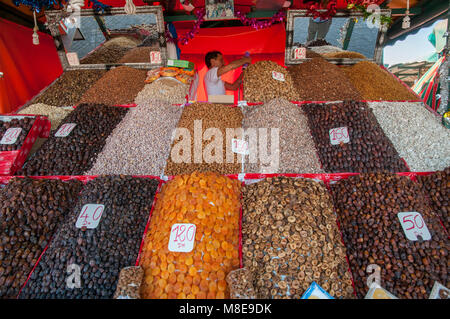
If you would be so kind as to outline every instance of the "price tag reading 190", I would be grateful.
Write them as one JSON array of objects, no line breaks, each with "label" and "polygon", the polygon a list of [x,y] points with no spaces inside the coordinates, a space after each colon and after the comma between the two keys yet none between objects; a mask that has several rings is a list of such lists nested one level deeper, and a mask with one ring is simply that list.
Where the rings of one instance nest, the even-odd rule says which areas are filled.
[{"label": "price tag reading 190", "polygon": [[169,251],[178,252],[190,252],[193,250],[196,231],[196,225],[192,224],[182,223],[178,223],[172,225],[170,236],[168,247]]},{"label": "price tag reading 190", "polygon": [[68,136],[77,124],[75,123],[66,123],[62,125],[61,126],[55,134],[55,137],[64,137]]},{"label": "price tag reading 190", "polygon": [[329,130],[330,143],[333,145],[338,145],[342,142],[345,143],[349,143],[350,141],[349,135],[347,127],[340,127],[336,128],[333,128]]},{"label": "price tag reading 190", "polygon": [[76,224],[76,228],[81,228],[85,227],[89,229],[95,229],[98,225],[103,213],[104,209],[104,205],[100,204],[87,204],[85,205],[84,205],[79,216],[78,217]]},{"label": "price tag reading 190", "polygon": [[21,131],[22,133],[22,128],[11,128],[7,129],[2,138],[0,141],[0,144],[9,145],[14,144],[17,140],[20,135]]},{"label": "price tag reading 190", "polygon": [[407,239],[413,241],[417,241],[419,236],[424,240],[431,240],[431,235],[420,213],[416,212],[401,212],[397,214],[400,222],[402,226],[404,232]]},{"label": "price tag reading 190", "polygon": [[280,81],[285,81],[285,77],[283,73],[278,72],[274,71],[272,71],[272,75],[273,79]]}]

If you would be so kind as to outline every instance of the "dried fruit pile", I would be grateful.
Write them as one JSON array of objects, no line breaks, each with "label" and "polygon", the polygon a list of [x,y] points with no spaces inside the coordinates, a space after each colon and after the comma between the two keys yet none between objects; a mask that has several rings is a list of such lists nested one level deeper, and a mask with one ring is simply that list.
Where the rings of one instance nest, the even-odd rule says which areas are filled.
[{"label": "dried fruit pile", "polygon": [[[408,171],[406,166],[399,156],[396,150],[388,138],[384,135],[383,131],[365,102],[345,102],[337,104],[336,103],[328,104],[308,104],[303,107],[308,117],[308,122],[324,171],[332,173],[343,172],[373,172],[377,171],[404,172]],[[347,144],[337,138],[346,136],[341,130],[334,133],[330,130],[347,126],[349,140]],[[332,146],[332,139],[335,139],[337,144]]]},{"label": "dried fruit pile", "polygon": [[88,55],[80,60],[80,64],[107,64],[122,63],[118,61],[132,48],[114,44],[109,45],[103,45],[101,46],[93,52]]},{"label": "dried fruit pile", "polygon": [[[35,119],[34,117],[26,117],[22,119],[13,118],[5,117],[0,117],[0,142],[2,139],[5,144],[0,144],[0,151],[9,151],[20,150],[26,138],[34,123]],[[15,128],[21,128],[20,134],[15,138],[9,132],[7,137],[5,137],[5,133],[9,130]],[[9,143],[14,141],[14,143],[10,144]]]},{"label": "dried fruit pile", "polygon": [[106,70],[71,70],[63,73],[60,78],[59,78],[40,95],[34,99],[32,103],[41,103],[56,106],[72,106],[78,104],[81,98],[86,91],[99,79],[106,73]]},{"label": "dried fruit pile", "polygon": [[[228,298],[229,294],[225,278],[228,272],[239,267],[239,248],[240,182],[214,173],[194,173],[190,175],[180,175],[163,185],[161,192],[158,197],[145,240],[140,263],[145,272],[145,276],[141,291],[141,298],[194,298],[198,299],[211,298]],[[196,226],[195,238],[193,250],[189,252],[175,252],[167,250],[172,227],[176,223],[190,223]]]},{"label": "dried fruit pile", "polygon": [[334,297],[352,298],[353,294],[351,278],[345,258],[346,254],[336,222],[331,199],[324,185],[311,180],[277,177],[267,179],[245,186],[243,190],[242,252],[244,266],[253,273],[253,282],[258,298],[286,298],[299,299],[314,280]]},{"label": "dried fruit pile", "polygon": [[169,77],[161,78],[149,84],[146,84],[144,88],[140,91],[135,100],[135,104],[143,104],[151,100],[155,100],[155,99],[166,102],[169,102],[173,104],[182,104],[186,102],[186,96],[189,92],[189,85],[179,82],[179,81]]},{"label": "dried fruit pile", "polygon": [[288,70],[293,80],[297,95],[299,100],[306,101],[332,101],[355,100],[361,100],[361,97],[355,88],[338,66],[328,62],[322,58],[316,58],[297,65],[289,66]]},{"label": "dried fruit pile", "polygon": [[[231,140],[235,135],[238,139],[243,137],[241,136],[226,133],[227,129],[242,128],[242,113],[240,108],[217,104],[197,103],[185,106],[179,122],[169,158],[164,173],[166,175],[173,175],[188,174],[196,171],[203,172],[213,171],[223,174],[235,174],[241,172],[241,160],[238,160],[237,154],[232,153],[231,146]],[[230,154],[230,162],[227,162],[228,157],[227,152],[227,148]],[[209,136],[204,132],[210,132]]]},{"label": "dried fruit pile", "polygon": [[83,95],[79,103],[102,103],[112,105],[117,105],[133,103],[138,93],[141,91],[145,84],[144,82],[146,78],[146,70],[139,70],[125,66],[121,66],[110,70],[102,77],[87,91]]},{"label": "dried fruit pile", "polygon": [[[381,286],[399,298],[416,299],[427,299],[436,280],[448,287],[448,254],[449,242],[444,229],[427,203],[419,185],[407,177],[390,174],[377,173],[352,176],[331,186],[335,205],[356,287],[357,297],[362,298],[368,293],[367,280],[374,270],[366,269],[370,264],[380,266]],[[414,217],[402,216],[405,223],[405,228],[411,228],[411,223],[417,231],[424,222],[431,235],[431,240],[418,240],[414,241],[407,239],[397,214],[401,212],[419,212],[423,219]]]},{"label": "dried fruit pile", "polygon": [[364,100],[382,100],[386,101],[407,100],[420,100],[416,95],[412,93],[390,74],[386,71],[382,69],[375,63],[367,61],[362,61],[352,66],[341,68],[346,74],[348,78],[359,92]]},{"label": "dried fruit pile", "polygon": [[152,47],[137,47],[128,51],[118,62],[119,63],[150,63],[150,51],[152,51]]},{"label": "dried fruit pile", "polygon": [[[130,176],[106,176],[89,181],[83,189],[78,202],[72,212],[58,230],[49,246],[20,295],[20,298],[69,298],[73,299],[88,298],[112,298],[115,292],[120,270],[135,263],[156,190],[159,183],[156,179],[134,178]],[[97,228],[84,230],[75,226],[84,204],[104,204],[104,210],[100,218]],[[76,285],[76,268],[80,271],[79,288],[70,288],[68,283]]]},{"label": "dried fruit pile", "polygon": [[39,175],[43,176],[56,175],[81,175],[92,167],[98,153],[102,150],[108,136],[125,115],[128,109],[120,107],[114,107],[98,104],[82,104],[66,117],[60,127],[65,124],[71,123],[76,124],[72,131],[65,137],[56,137],[55,135],[58,131],[50,135],[39,150],[33,156],[29,158],[22,169],[17,172],[17,175]]},{"label": "dried fruit pile", "polygon": [[33,267],[54,233],[65,219],[69,215],[75,204],[82,186],[80,181],[72,180],[65,182],[58,180],[38,180],[26,178],[22,179],[13,178],[0,193],[0,298],[16,298]]},{"label": "dried fruit pile", "polygon": [[362,54],[357,52],[349,51],[343,51],[341,52],[332,52],[324,53],[321,55],[325,58],[332,58],[334,59],[339,58],[343,58],[362,59],[366,59],[366,57]]},{"label": "dried fruit pile", "polygon": [[439,217],[447,231],[450,231],[450,201],[449,203],[450,195],[450,167],[447,167],[445,170],[437,172],[433,174],[424,176],[418,176],[418,180],[421,185],[423,190],[425,194],[429,198],[431,206],[435,212]]},{"label": "dried fruit pile", "polygon": [[[244,100],[251,102],[267,102],[276,98],[283,98],[291,101],[296,100],[297,96],[294,89],[294,84],[291,76],[285,68],[274,62],[270,61],[259,61],[248,66],[244,72]],[[273,72],[281,73],[284,77],[284,81],[278,80],[273,77]]]}]

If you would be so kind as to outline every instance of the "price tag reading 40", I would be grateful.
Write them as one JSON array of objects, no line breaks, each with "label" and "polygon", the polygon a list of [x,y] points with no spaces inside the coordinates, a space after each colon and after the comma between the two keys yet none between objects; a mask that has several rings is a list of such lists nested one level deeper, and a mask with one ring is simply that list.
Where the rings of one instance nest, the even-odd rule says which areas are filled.
[{"label": "price tag reading 40", "polygon": [[232,152],[237,153],[243,155],[249,154],[249,147],[247,141],[239,139],[232,139]]},{"label": "price tag reading 40", "polygon": [[168,247],[169,251],[178,252],[190,252],[193,250],[196,231],[196,225],[192,224],[182,223],[178,223],[172,225],[170,236]]},{"label": "price tag reading 40", "polygon": [[87,204],[82,207],[82,209],[80,214],[78,217],[76,224],[76,228],[80,228],[85,227],[89,229],[95,229],[98,225],[103,213],[104,209],[104,205],[100,204]]},{"label": "price tag reading 40", "polygon": [[62,125],[61,126],[55,134],[55,137],[64,137],[68,136],[77,124],[75,123],[66,123]]},{"label": "price tag reading 40", "polygon": [[285,81],[285,77],[283,73],[278,72],[274,71],[272,71],[272,75],[273,79],[280,81]]},{"label": "price tag reading 40", "polygon": [[17,140],[20,135],[21,131],[22,133],[22,128],[11,128],[7,129],[2,138],[0,142],[0,144],[9,145],[14,144]]},{"label": "price tag reading 40", "polygon": [[338,145],[342,142],[345,143],[349,143],[350,141],[349,135],[347,127],[337,127],[339,128],[334,128],[329,130],[330,143],[333,145]]},{"label": "price tag reading 40", "polygon": [[431,240],[431,235],[420,213],[416,212],[401,212],[397,214],[407,239],[413,241],[417,241],[419,236],[424,240]]}]

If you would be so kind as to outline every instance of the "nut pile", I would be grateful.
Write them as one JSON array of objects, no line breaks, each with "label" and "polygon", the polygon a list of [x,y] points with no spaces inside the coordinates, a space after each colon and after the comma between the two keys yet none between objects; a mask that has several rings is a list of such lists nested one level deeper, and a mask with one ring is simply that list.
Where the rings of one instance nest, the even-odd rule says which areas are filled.
[{"label": "nut pile", "polygon": [[152,47],[137,47],[128,51],[118,62],[119,63],[150,63],[150,51],[152,51]]},{"label": "nut pile", "polygon": [[146,78],[146,70],[139,70],[125,66],[121,66],[110,70],[91,87],[81,98],[80,103],[101,103],[113,105],[117,105],[133,103],[136,96],[141,91],[145,84],[144,82]]},{"label": "nut pile", "polygon": [[245,186],[243,190],[242,251],[244,266],[252,272],[254,280],[253,282],[258,298],[286,298],[299,299],[314,280],[332,296],[338,298],[352,298],[353,292],[351,277],[345,257],[346,251],[342,243],[333,209],[332,201],[324,185],[311,180],[277,177],[270,178]]},{"label": "nut pile", "polygon": [[251,159],[253,153],[260,155],[258,151],[261,146],[249,142],[250,155],[247,157],[244,171],[250,173],[275,173],[279,172],[288,173],[322,173],[316,149],[309,130],[307,119],[301,107],[293,104],[283,99],[275,99],[260,106],[250,106],[244,108],[244,119],[243,124],[244,130],[252,129],[256,129],[258,141],[263,141],[262,137],[258,130],[263,128],[267,128],[267,137],[268,143],[266,152],[272,155],[271,135],[273,129],[279,129],[279,147],[279,162],[270,164],[270,158],[266,161],[262,156],[255,156],[256,161]]},{"label": "nut pile", "polygon": [[402,100],[419,100],[419,97],[412,93],[390,74],[371,61],[362,61],[354,65],[340,68],[346,73],[348,78],[359,92],[364,100],[382,100],[386,101],[393,100],[391,101]]},{"label": "nut pile", "polygon": [[256,293],[253,286],[253,278],[252,274],[246,267],[230,271],[226,277],[226,281],[229,287],[230,293],[230,299],[257,299]]},{"label": "nut pile", "polygon": [[338,47],[330,45],[322,45],[324,46],[313,47],[309,47],[311,50],[319,54],[329,53],[340,52],[344,51],[344,50]]},{"label": "nut pile", "polygon": [[26,178],[21,179],[13,178],[0,193],[0,298],[16,298],[21,288],[26,281],[30,272],[53,234],[73,208],[82,187],[82,182],[75,180],[65,182],[58,180],[38,180]]},{"label": "nut pile", "polygon": [[444,127],[441,123],[440,119],[425,108],[423,102],[414,103],[402,102],[373,102],[368,104],[386,135],[392,142],[401,157],[403,157],[412,171],[432,171],[441,170],[450,165],[450,130]]},{"label": "nut pile", "polygon": [[53,130],[57,128],[65,117],[73,111],[73,108],[69,108],[59,107],[39,103],[28,106],[25,108],[18,112],[18,114],[34,114],[46,116],[50,120],[51,124],[51,129]]},{"label": "nut pile", "polygon": [[[129,176],[103,176],[88,182],[83,189],[78,202],[73,211],[57,231],[54,238],[31,276],[29,281],[20,294],[20,298],[63,298],[67,299],[94,298],[112,298],[115,292],[120,270],[126,266],[135,263],[141,243],[143,234],[158,184],[158,180],[143,178],[133,178]],[[74,226],[85,204],[101,204],[105,207],[97,228],[84,230]],[[70,288],[71,284],[77,285],[75,268],[80,270],[79,288]]]},{"label": "nut pile", "polygon": [[357,52],[349,51],[344,51],[340,52],[332,52],[324,53],[321,55],[325,58],[345,58],[362,59],[366,59],[366,57],[362,54]]},{"label": "nut pile", "polygon": [[17,172],[17,175],[39,175],[43,176],[56,175],[81,175],[92,167],[98,153],[102,150],[108,136],[127,113],[128,108],[114,107],[98,104],[81,104],[73,112],[66,117],[61,125],[68,123],[75,123],[76,125],[67,137],[55,137],[53,133],[35,154],[29,158],[22,169]]},{"label": "nut pile", "polygon": [[313,40],[306,43],[307,46],[310,47],[312,47],[327,46],[332,45],[324,39],[315,39],[317,40]]},{"label": "nut pile", "polygon": [[[324,171],[332,173],[343,172],[374,172],[378,171],[401,172],[409,171],[390,141],[384,134],[381,128],[366,103],[352,101],[336,104],[308,104],[304,106],[305,111],[308,117],[308,122]],[[332,145],[330,138],[330,130],[335,128],[348,127],[349,143],[340,142],[340,144]]]},{"label": "nut pile", "polygon": [[[427,299],[436,280],[448,287],[448,251],[449,243],[444,229],[427,203],[419,185],[407,177],[383,173],[354,175],[331,186],[336,210],[343,234],[343,238],[354,278],[357,295],[360,299],[368,293],[367,280],[374,270],[366,270],[369,265],[374,264],[380,267],[381,286],[396,296],[401,299]],[[423,240],[411,241],[407,239],[398,216],[399,212],[419,212],[431,235],[431,240]],[[408,221],[405,226],[409,227],[412,222]]]},{"label": "nut pile", "polygon": [[227,134],[226,129],[242,129],[242,113],[240,108],[220,104],[194,103],[184,107],[173,141],[168,161],[164,173],[166,175],[173,175],[188,174],[196,171],[201,172],[213,171],[222,174],[235,174],[241,172],[241,161],[236,154],[232,152],[231,145],[232,138],[242,138],[241,132],[235,130],[235,134]]},{"label": "nut pile", "polygon": [[315,58],[309,61],[289,67],[288,70],[293,80],[295,88],[299,97],[299,100],[308,101],[332,101],[355,100],[361,100],[361,97],[356,89],[346,77],[345,73],[337,66],[328,62],[322,58]]},{"label": "nut pile", "polygon": [[60,78],[59,78],[39,96],[34,99],[32,103],[41,103],[56,106],[72,106],[78,104],[80,99],[85,92],[99,79],[106,73],[106,70],[73,70],[64,72]]},{"label": "nut pile", "polygon": [[144,272],[141,266],[135,267],[126,267],[121,270],[118,281],[116,291],[114,295],[114,299],[140,299],[140,286],[142,282],[144,276]]},{"label": "nut pile", "polygon": [[[0,118],[0,140],[2,140],[6,132],[11,128],[20,128],[22,129],[19,135],[16,140],[13,144],[0,144],[0,151],[9,151],[20,150],[26,138],[34,123],[35,118],[31,117],[26,117],[22,119],[11,119],[7,118]],[[9,141],[12,142],[12,140]]]},{"label": "nut pile", "polygon": [[140,91],[135,100],[135,104],[141,104],[145,103],[149,100],[153,100],[155,99],[169,102],[173,104],[182,104],[186,102],[186,96],[189,92],[189,85],[182,83],[175,79],[167,77],[165,78],[163,77],[149,84],[146,84],[142,90]]},{"label": "nut pile", "polygon": [[[296,96],[291,76],[285,68],[274,62],[270,61],[259,61],[248,66],[244,71],[244,99],[249,102],[266,102],[276,98],[283,98],[291,101],[296,100]],[[274,79],[272,73],[273,71],[281,73],[284,75],[284,81],[281,81]]]},{"label": "nut pile", "polygon": [[130,50],[130,47],[125,47],[120,45],[114,44],[109,45],[103,45],[85,57],[80,60],[80,64],[107,64],[122,63],[118,61]]},{"label": "nut pile", "polygon": [[430,201],[431,206],[435,212],[439,217],[447,231],[450,231],[450,201],[449,203],[450,195],[450,167],[447,167],[445,170],[437,172],[433,174],[424,176],[418,176],[418,180],[421,185],[424,192],[428,197]]},{"label": "nut pile", "polygon": [[[194,173],[190,175],[180,175],[163,185],[162,190],[158,197],[145,240],[140,263],[145,272],[145,278],[141,287],[141,297],[156,299],[192,298],[199,299],[221,299],[230,297],[225,278],[228,272],[239,267],[239,224],[241,187],[240,182],[214,173]],[[176,252],[167,250],[172,227],[175,223],[190,223],[196,226],[194,247],[191,252]]]},{"label": "nut pile", "polygon": [[172,132],[176,127],[182,112],[182,108],[165,102],[155,100],[151,100],[143,104],[138,104],[138,106],[130,109],[127,114],[106,140],[106,144],[103,149],[99,154],[93,166],[86,175],[111,174],[115,174],[119,173],[133,175],[162,175],[170,151]]}]

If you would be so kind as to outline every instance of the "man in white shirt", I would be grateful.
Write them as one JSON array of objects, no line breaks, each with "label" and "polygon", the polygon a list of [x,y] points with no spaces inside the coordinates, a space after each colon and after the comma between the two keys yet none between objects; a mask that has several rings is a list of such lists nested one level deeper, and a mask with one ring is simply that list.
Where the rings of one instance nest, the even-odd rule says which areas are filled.
[{"label": "man in white shirt", "polygon": [[233,91],[238,89],[241,83],[243,77],[243,73],[241,73],[237,80],[233,83],[229,83],[222,80],[220,77],[224,74],[246,64],[251,63],[251,57],[245,57],[234,61],[224,66],[223,55],[218,51],[211,51],[206,54],[205,59],[205,63],[209,70],[207,72],[204,79],[207,91],[207,95],[225,95],[227,90],[231,90]]}]

